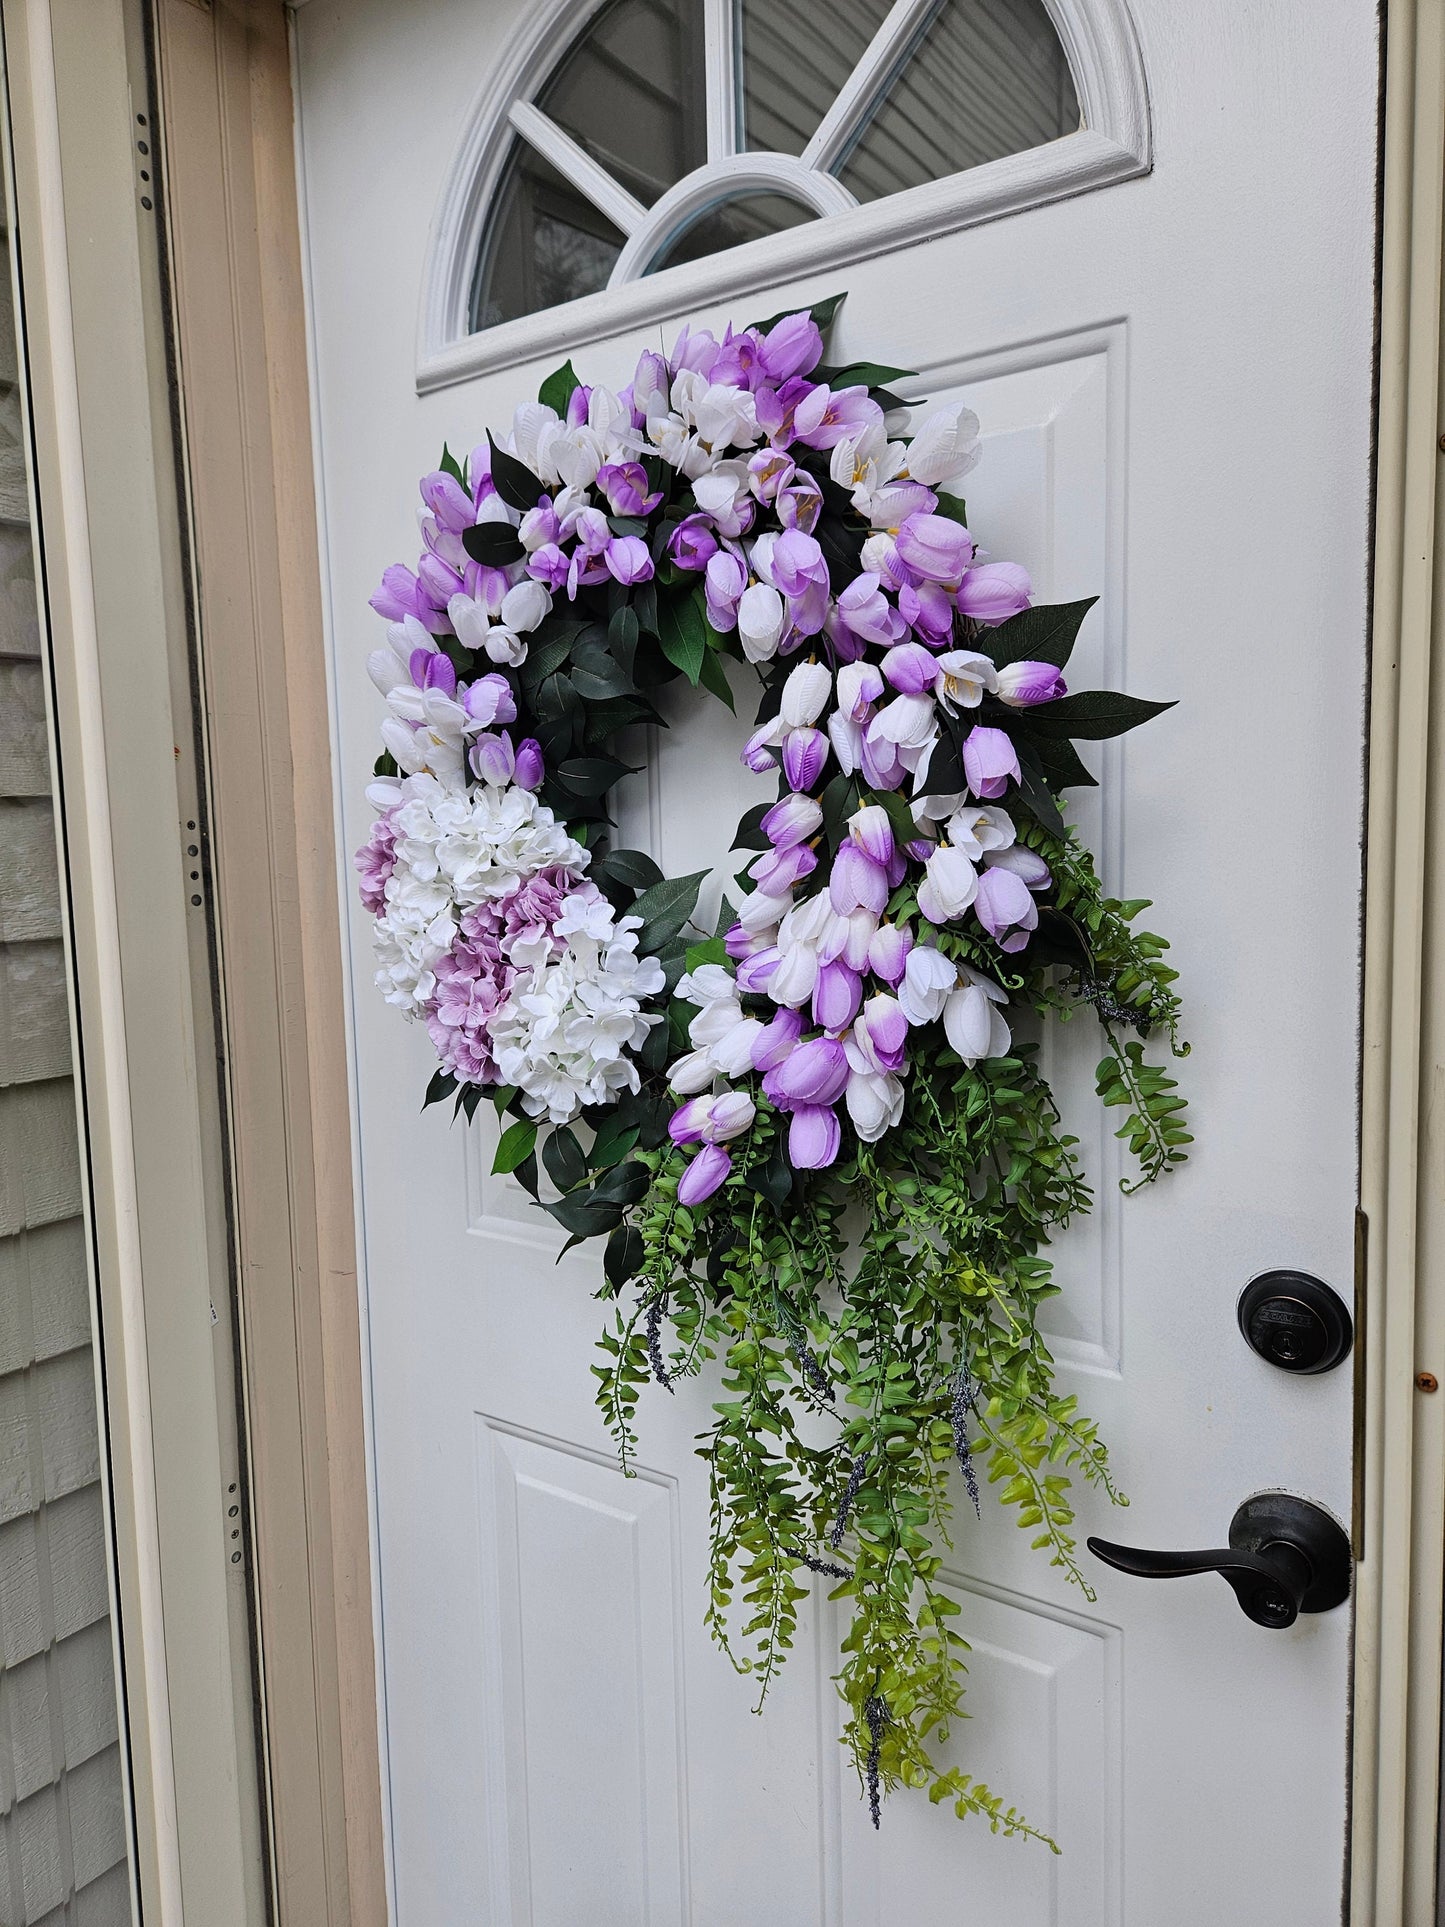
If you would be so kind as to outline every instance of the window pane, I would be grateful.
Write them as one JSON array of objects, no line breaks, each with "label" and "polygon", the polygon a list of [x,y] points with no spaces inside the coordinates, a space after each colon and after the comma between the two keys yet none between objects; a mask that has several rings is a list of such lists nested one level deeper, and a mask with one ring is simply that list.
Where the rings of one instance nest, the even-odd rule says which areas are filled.
[{"label": "window pane", "polygon": [[517,139],[504,169],[478,270],[472,305],[472,327],[479,330],[577,298],[605,287],[625,238],[595,207],[525,143]]},{"label": "window pane", "polygon": [[889,11],[889,0],[831,0],[825,9],[796,0],[741,0],[741,39],[743,82],[743,145],[748,149],[800,155]]},{"label": "window pane", "polygon": [[691,225],[672,239],[645,270],[650,274],[673,265],[694,260],[759,237],[781,231],[817,217],[814,210],[781,194],[762,191],[743,195],[705,210]]},{"label": "window pane", "polygon": [[612,0],[569,53],[536,98],[536,103],[643,204],[650,206],[663,191],[706,160],[703,0]]},{"label": "window pane", "polygon": [[948,0],[838,171],[843,183],[863,202],[1037,146],[1077,129],[1081,119],[1072,80],[1057,34],[1040,0]]}]

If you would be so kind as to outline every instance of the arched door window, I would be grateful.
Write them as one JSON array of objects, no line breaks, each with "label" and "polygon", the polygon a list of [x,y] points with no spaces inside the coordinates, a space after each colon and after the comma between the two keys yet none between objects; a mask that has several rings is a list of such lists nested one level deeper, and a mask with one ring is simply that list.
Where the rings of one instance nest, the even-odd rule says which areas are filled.
[{"label": "arched door window", "polygon": [[1081,128],[1079,96],[1064,46],[1042,0],[728,0],[607,0],[530,92],[509,107],[510,138],[480,238],[472,284],[470,325],[485,329],[1036,148]]}]

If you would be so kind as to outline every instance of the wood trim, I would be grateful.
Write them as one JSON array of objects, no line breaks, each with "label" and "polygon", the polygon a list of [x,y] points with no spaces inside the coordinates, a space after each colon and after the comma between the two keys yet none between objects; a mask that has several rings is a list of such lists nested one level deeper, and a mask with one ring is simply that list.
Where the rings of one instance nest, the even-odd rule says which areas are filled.
[{"label": "wood trim", "polygon": [[1350,1919],[1355,1927],[1434,1921],[1441,1740],[1442,1587],[1445,1583],[1445,1394],[1417,1390],[1417,1371],[1445,1382],[1445,897],[1439,882],[1445,862],[1445,605],[1439,575],[1445,560],[1445,499],[1438,480],[1441,461],[1445,214],[1445,11],[1436,0],[1390,0],[1385,96],[1380,369],[1366,913],[1361,1202],[1366,1221],[1360,1423],[1361,1556],[1357,1570]]},{"label": "wood trim", "polygon": [[280,1921],[302,1927],[380,1927],[386,1921],[368,1510],[338,892],[287,30],[280,0],[231,0],[212,9],[186,0],[157,0],[155,11],[175,323],[194,546],[196,608],[214,810],[213,839],[234,1173],[234,1197],[271,1817]]}]

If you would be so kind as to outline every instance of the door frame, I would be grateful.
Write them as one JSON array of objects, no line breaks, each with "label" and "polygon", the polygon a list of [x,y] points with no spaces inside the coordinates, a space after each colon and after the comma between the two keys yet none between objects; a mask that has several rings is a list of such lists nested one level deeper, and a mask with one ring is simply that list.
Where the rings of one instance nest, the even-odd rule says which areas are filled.
[{"label": "door frame", "polygon": [[[365,1419],[356,1291],[352,1143],[336,1123],[348,1101],[333,771],[313,731],[327,671],[322,625],[292,109],[282,0],[154,0],[182,416],[199,571],[199,655],[212,706],[217,811],[214,832],[251,1440],[258,1602],[271,1803],[290,1839],[277,1871],[280,1920],[381,1927],[386,1918]],[[1433,1918],[1440,1794],[1441,1620],[1445,1596],[1445,1396],[1419,1389],[1417,1374],[1445,1371],[1445,917],[1445,639],[1445,494],[1440,489],[1445,216],[1445,3],[1391,0],[1383,102],[1379,405],[1362,1034],[1359,1312],[1356,1370],[1356,1592],[1349,1918],[1359,1927]],[[310,1674],[278,1684],[292,1636],[306,1639]],[[255,861],[257,823],[285,856],[280,871]],[[239,535],[244,566],[225,576],[221,548]],[[270,949],[246,946],[248,925],[265,932]]]}]

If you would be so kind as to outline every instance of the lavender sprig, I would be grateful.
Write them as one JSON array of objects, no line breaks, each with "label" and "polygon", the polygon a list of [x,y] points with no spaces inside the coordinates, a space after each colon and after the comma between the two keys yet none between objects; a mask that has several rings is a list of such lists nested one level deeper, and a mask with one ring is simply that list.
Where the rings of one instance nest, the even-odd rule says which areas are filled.
[{"label": "lavender sprig", "polygon": [[853,1575],[849,1569],[801,1550],[797,1555],[804,1566],[817,1574],[842,1580],[852,1579]]},{"label": "lavender sprig", "polygon": [[865,1779],[870,1816],[875,1830],[879,1829],[881,1824],[880,1758],[882,1736],[891,1722],[891,1712],[887,1702],[881,1695],[874,1693],[864,1703],[863,1714],[869,1733],[869,1744],[865,1762]]},{"label": "lavender sprig", "polygon": [[835,1550],[839,1547],[846,1532],[852,1509],[865,1478],[871,1454],[866,1450],[854,1458],[835,1521],[829,1535],[829,1542]]},{"label": "lavender sprig", "polygon": [[981,1517],[980,1490],[967,1432],[968,1417],[975,1407],[977,1388],[966,1366],[960,1366],[951,1380],[951,1400],[950,1415],[955,1453],[977,1516]]},{"label": "lavender sprig", "polygon": [[664,1359],[661,1346],[661,1324],[666,1305],[666,1293],[659,1292],[648,1302],[646,1324],[646,1345],[651,1370],[656,1381],[675,1395],[675,1389]]}]

